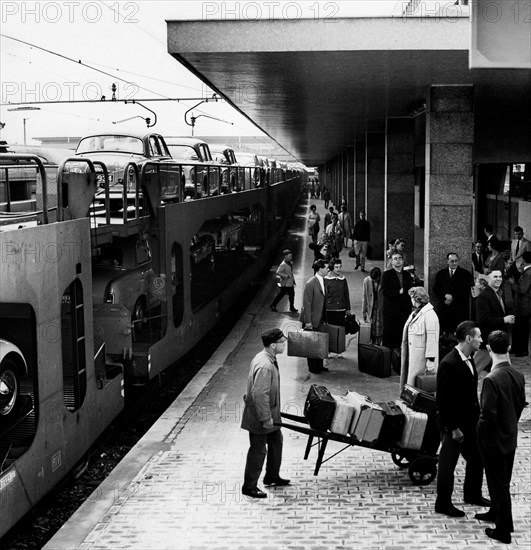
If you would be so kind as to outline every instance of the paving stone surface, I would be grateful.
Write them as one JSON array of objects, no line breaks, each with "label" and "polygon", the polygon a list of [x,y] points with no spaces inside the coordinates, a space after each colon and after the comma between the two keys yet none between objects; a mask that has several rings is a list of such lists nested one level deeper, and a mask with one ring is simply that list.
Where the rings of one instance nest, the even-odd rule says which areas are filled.
[{"label": "paving stone surface", "polygon": [[[406,470],[394,465],[390,454],[356,446],[347,448],[323,464],[318,476],[313,475],[317,449],[312,449],[308,460],[303,460],[307,436],[285,428],[282,476],[293,480],[289,487],[267,488],[268,498],[256,501],[240,494],[249,435],[238,427],[243,409],[242,397],[250,361],[261,348],[259,333],[276,325],[285,329],[298,326],[297,318],[287,313],[270,313],[268,306],[276,290],[271,278],[237,326],[194,384],[180,397],[96,493],[45,548],[51,550],[80,548],[84,550],[123,549],[154,550],[327,550],[349,548],[353,550],[385,549],[390,550],[469,548],[501,547],[484,535],[485,524],[474,519],[474,514],[483,509],[463,504],[462,489],[465,465],[461,459],[457,465],[454,502],[467,513],[465,518],[455,519],[434,513],[435,485],[413,486]],[[311,383],[323,383],[335,394],[354,389],[377,400],[398,399],[398,376],[380,380],[360,373],[357,368],[357,337],[352,337],[343,358],[328,359],[329,374],[309,375],[305,360],[284,355],[279,358],[283,411],[301,415],[305,398]],[[528,408],[522,418],[512,486],[515,529],[513,547],[531,549],[531,415]],[[296,306],[300,309],[303,283],[310,275],[312,253],[296,244],[294,235],[287,244],[296,250]],[[359,318],[363,273],[353,270],[353,262],[344,250],[342,257],[355,312]],[[513,363],[525,373],[528,402],[530,398],[531,366],[527,360],[517,358]],[[346,446],[332,441],[327,445],[328,456]],[[305,210],[294,223],[303,228]],[[378,262],[368,262],[368,269]]]}]

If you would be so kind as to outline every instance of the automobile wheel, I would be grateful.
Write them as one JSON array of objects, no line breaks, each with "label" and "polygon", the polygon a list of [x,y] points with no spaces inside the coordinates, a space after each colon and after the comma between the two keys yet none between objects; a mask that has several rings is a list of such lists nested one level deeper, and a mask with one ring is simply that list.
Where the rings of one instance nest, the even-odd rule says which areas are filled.
[{"label": "automobile wheel", "polygon": [[136,341],[137,340],[141,330],[145,323],[144,319],[146,311],[146,305],[144,297],[139,297],[134,306],[132,316],[131,318],[133,327],[133,335]]},{"label": "automobile wheel", "polygon": [[12,413],[16,406],[20,390],[19,373],[16,363],[11,359],[5,358],[0,365],[0,416],[7,416]]}]

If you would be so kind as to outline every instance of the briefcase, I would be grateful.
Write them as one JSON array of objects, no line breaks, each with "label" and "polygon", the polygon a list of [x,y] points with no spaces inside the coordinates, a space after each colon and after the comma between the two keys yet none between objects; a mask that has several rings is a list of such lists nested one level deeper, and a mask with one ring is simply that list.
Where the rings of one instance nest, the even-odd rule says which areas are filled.
[{"label": "briefcase", "polygon": [[360,325],[359,324],[356,320],[356,318],[354,314],[346,314],[345,317],[345,333],[354,335],[358,333],[360,329]]},{"label": "briefcase", "polygon": [[310,388],[305,402],[304,411],[304,415],[312,429],[323,431],[330,429],[336,407],[336,402],[326,387],[312,384]]},{"label": "briefcase", "polygon": [[382,378],[391,376],[391,350],[384,346],[369,344],[358,344],[358,367],[360,371],[377,377]]},{"label": "briefcase", "polygon": [[324,359],[328,357],[329,347],[329,336],[327,332],[320,332],[308,330],[302,330],[298,331],[288,331],[288,343],[287,356],[303,357],[317,359]]},{"label": "briefcase", "polygon": [[329,352],[336,353],[342,353],[346,350],[345,335],[345,327],[336,325],[327,324],[327,330],[329,337]]},{"label": "briefcase", "polygon": [[436,412],[436,399],[434,395],[418,388],[413,387],[407,384],[405,384],[400,396],[400,399],[404,401],[408,406],[417,411],[423,412],[431,414]]},{"label": "briefcase", "polygon": [[437,384],[437,377],[436,373],[432,374],[427,374],[417,375],[415,379],[415,387],[429,393],[435,393]]},{"label": "briefcase", "polygon": [[369,322],[360,322],[359,335],[358,343],[369,344],[371,340],[371,323]]},{"label": "briefcase", "polygon": [[405,424],[406,419],[404,414],[398,405],[393,401],[386,401],[377,403],[383,410],[385,414],[383,423],[378,440],[378,445],[385,448],[389,447],[397,443],[401,439]]}]

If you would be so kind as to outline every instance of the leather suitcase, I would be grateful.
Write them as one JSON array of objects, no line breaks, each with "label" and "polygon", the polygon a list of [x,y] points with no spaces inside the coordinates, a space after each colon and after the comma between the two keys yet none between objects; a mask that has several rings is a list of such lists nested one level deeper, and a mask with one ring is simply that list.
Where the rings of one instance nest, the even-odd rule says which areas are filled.
[{"label": "leather suitcase", "polygon": [[329,352],[336,353],[342,353],[346,350],[345,335],[345,327],[336,325],[331,325],[327,325],[327,330],[329,337]]},{"label": "leather suitcase", "polygon": [[287,355],[291,356],[321,359],[327,359],[329,350],[329,337],[327,332],[320,332],[308,330],[301,330],[299,331],[292,331],[288,332],[288,344]]},{"label": "leather suitcase", "polygon": [[406,420],[404,414],[398,405],[393,401],[377,402],[377,404],[384,410],[385,416],[378,440],[378,446],[387,447],[394,445],[401,439]]},{"label": "leather suitcase", "polygon": [[405,423],[402,435],[398,442],[398,444],[401,448],[415,450],[420,450],[422,447],[428,421],[428,415],[422,412],[416,411],[407,406],[403,401],[395,401],[402,411],[405,417]]},{"label": "leather suitcase", "polygon": [[369,344],[358,344],[358,367],[360,371],[378,377],[383,378],[391,376],[391,350],[384,346]]},{"label": "leather suitcase", "polygon": [[436,374],[427,374],[417,375],[415,378],[415,387],[423,391],[430,393],[435,393],[437,384],[437,378]]},{"label": "leather suitcase", "polygon": [[377,441],[383,424],[385,414],[382,408],[367,397],[355,392],[348,392],[346,397],[355,407],[355,412],[352,421],[349,433],[360,441],[368,443],[373,443]]},{"label": "leather suitcase", "polygon": [[336,403],[334,399],[326,387],[313,384],[310,388],[309,392],[307,396],[304,408],[304,415],[308,421],[311,428],[322,431],[326,431],[330,428],[335,411]]},{"label": "leather suitcase", "polygon": [[355,413],[355,406],[348,400],[346,396],[341,396],[333,395],[336,405],[334,416],[331,425],[330,430],[331,432],[343,435],[347,435],[349,432],[353,417]]},{"label": "leather suitcase", "polygon": [[413,409],[417,411],[424,412],[430,414],[435,413],[437,409],[435,396],[432,394],[415,387],[405,384],[400,396],[400,399]]},{"label": "leather suitcase", "polygon": [[359,333],[359,337],[358,344],[369,344],[371,340],[371,323],[369,322],[360,322],[359,325],[360,326]]}]

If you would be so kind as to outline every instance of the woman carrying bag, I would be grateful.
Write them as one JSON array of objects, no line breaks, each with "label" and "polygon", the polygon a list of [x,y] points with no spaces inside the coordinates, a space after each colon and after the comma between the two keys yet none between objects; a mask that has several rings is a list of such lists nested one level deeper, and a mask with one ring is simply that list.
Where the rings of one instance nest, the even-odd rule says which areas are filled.
[{"label": "woman carrying bag", "polygon": [[439,364],[439,338],[440,328],[438,316],[429,300],[429,295],[423,287],[412,287],[408,292],[411,299],[413,310],[406,322],[403,332],[401,360],[401,373],[400,386],[402,390],[406,383],[411,386],[417,387],[417,376],[427,375],[435,375]]}]

